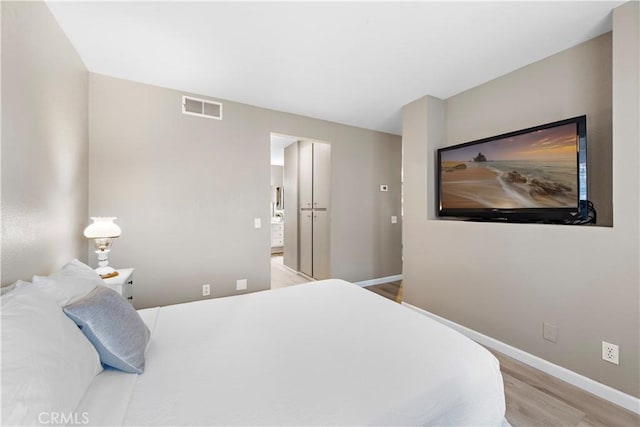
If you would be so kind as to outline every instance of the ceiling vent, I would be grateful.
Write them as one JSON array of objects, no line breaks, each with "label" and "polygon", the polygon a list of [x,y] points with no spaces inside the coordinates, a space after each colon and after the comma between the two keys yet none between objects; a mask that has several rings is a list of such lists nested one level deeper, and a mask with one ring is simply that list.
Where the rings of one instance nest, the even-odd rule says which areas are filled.
[{"label": "ceiling vent", "polygon": [[200,99],[187,96],[182,96],[182,112],[185,114],[222,120],[222,104],[217,102]]}]

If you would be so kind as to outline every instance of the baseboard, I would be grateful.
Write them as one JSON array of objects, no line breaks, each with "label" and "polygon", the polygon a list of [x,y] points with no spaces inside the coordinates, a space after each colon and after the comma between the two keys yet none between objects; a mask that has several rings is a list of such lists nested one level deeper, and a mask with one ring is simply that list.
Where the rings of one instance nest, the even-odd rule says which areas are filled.
[{"label": "baseboard", "polygon": [[403,275],[393,275],[395,276],[391,276],[379,278],[363,281],[357,282],[353,282],[357,285],[362,287],[366,287],[380,284],[392,282],[402,280]]},{"label": "baseboard", "polygon": [[294,274],[301,276],[309,280],[310,281],[315,281],[317,280],[299,271],[297,271],[286,265],[282,264],[283,267],[287,270]]},{"label": "baseboard", "polygon": [[[306,275],[306,274],[299,271],[296,272],[296,274],[305,278],[311,281],[316,281],[316,279],[310,276]],[[293,269],[292,271],[294,271]]]},{"label": "baseboard", "polygon": [[471,339],[487,347],[491,348],[530,366],[562,380],[601,398],[636,413],[640,413],[640,399],[622,392],[618,390],[548,361],[466,327],[404,302],[402,304],[459,332]]}]

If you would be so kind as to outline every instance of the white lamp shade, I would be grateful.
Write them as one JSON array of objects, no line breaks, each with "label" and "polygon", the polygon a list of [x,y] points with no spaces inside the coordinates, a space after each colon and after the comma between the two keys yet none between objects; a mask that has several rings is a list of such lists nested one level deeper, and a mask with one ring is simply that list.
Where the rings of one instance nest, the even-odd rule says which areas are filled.
[{"label": "white lamp shade", "polygon": [[118,218],[114,217],[90,217],[94,222],[87,227],[84,231],[84,236],[89,239],[104,238],[115,238],[120,236],[121,232],[120,227],[113,222]]}]

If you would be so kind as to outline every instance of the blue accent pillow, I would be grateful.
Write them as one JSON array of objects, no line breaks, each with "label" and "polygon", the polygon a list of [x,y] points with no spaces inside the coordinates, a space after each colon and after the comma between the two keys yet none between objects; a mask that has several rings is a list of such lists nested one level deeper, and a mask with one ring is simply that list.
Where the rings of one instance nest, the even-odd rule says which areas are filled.
[{"label": "blue accent pillow", "polygon": [[105,286],[98,286],[90,293],[80,300],[64,307],[64,313],[77,324],[96,349],[103,364],[125,372],[140,374],[144,372],[144,353],[150,337],[150,331],[133,307],[117,292]]}]

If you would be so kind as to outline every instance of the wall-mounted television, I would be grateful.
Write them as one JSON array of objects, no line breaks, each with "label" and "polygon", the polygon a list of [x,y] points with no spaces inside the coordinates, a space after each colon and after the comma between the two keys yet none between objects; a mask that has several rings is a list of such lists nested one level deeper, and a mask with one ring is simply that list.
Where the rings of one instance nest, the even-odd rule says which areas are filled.
[{"label": "wall-mounted television", "polygon": [[443,148],[437,150],[437,199],[438,215],[442,217],[458,217],[476,220],[560,223],[569,223],[585,219],[587,214],[586,116],[580,116],[526,129]]}]

